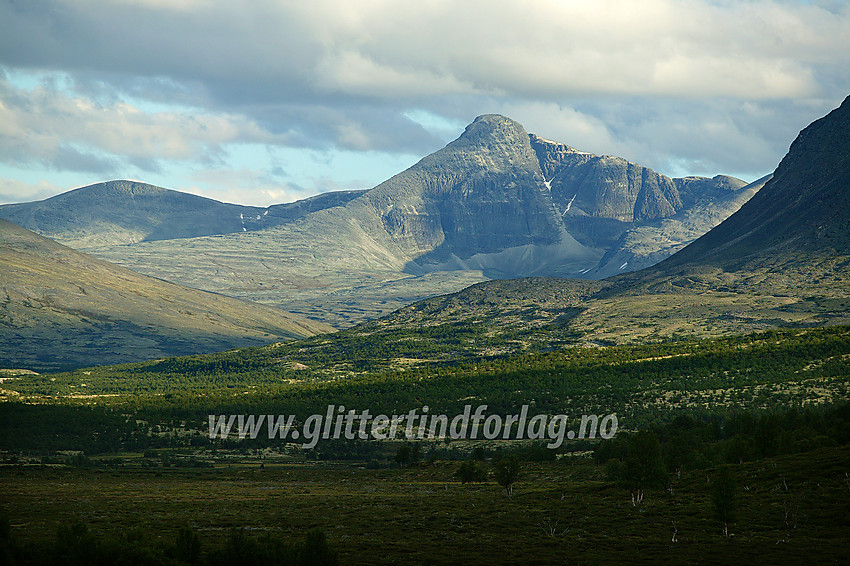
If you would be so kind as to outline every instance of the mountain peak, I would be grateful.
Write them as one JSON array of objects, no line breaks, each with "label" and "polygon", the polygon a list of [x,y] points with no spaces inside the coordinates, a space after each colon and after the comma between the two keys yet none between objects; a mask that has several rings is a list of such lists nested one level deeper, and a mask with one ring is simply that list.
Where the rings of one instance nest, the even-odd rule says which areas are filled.
[{"label": "mountain peak", "polygon": [[472,123],[468,125],[458,141],[462,140],[468,143],[479,144],[490,144],[494,141],[506,145],[527,145],[528,134],[521,124],[507,117],[497,114],[486,114],[477,117]]},{"label": "mountain peak", "polygon": [[471,168],[493,172],[513,170],[519,168],[531,170],[539,173],[539,164],[530,143],[529,135],[521,124],[507,117],[496,114],[486,114],[477,117],[456,140],[422,160],[421,165],[429,169],[435,166],[440,169],[450,164],[466,169]]},{"label": "mountain peak", "polygon": [[524,132],[525,131],[522,125],[508,117],[498,114],[484,114],[476,117],[466,128],[464,133],[468,133],[482,130],[495,133],[507,130],[514,130],[518,129]]},{"label": "mountain peak", "polygon": [[167,192],[177,192],[172,190],[149,184],[137,181],[123,179],[119,179],[96,184],[84,188],[88,189],[97,188],[101,188],[108,191],[119,193],[128,193],[157,194]]},{"label": "mountain peak", "polygon": [[85,248],[150,240],[190,237],[241,231],[248,221],[262,214],[262,209],[223,203],[207,198],[134,181],[116,180],[85,186],[38,202],[0,205],[0,216],[26,228],[74,247]]}]

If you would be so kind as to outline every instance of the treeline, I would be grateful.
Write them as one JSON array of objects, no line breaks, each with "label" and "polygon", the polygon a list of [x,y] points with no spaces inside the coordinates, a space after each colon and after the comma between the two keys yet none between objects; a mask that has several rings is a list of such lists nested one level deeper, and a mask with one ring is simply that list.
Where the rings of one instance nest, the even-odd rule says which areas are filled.
[{"label": "treeline", "polygon": [[[49,390],[51,397],[36,404],[7,401],[0,404],[0,450],[13,451],[81,450],[88,454],[183,445],[190,441],[159,432],[185,428],[205,432],[210,414],[296,415],[298,424],[311,414],[324,414],[328,405],[391,415],[429,406],[431,414],[460,414],[466,404],[488,405],[487,414],[515,414],[527,403],[531,414],[564,414],[577,419],[583,414],[618,414],[622,429],[646,428],[663,414],[667,420],[678,415],[719,415],[756,408],[774,410],[832,399],[850,399],[845,380],[850,344],[850,326],[800,331],[772,331],[739,337],[676,344],[604,348],[572,348],[563,351],[480,360],[459,365],[362,374],[336,380],[311,380],[291,382],[293,371],[268,368],[269,357],[280,356],[273,347],[122,366],[54,376],[33,376],[4,383],[4,387],[16,387],[24,397]],[[799,384],[803,379],[818,380],[818,388],[829,388],[825,398],[805,397],[814,391]],[[218,373],[216,368],[238,363],[241,373]],[[60,396],[81,391],[91,394],[80,398]],[[713,399],[716,391],[724,391],[723,398]],[[794,388],[783,388],[786,382],[794,382]],[[199,374],[204,367],[213,374]],[[182,366],[189,374],[176,373]],[[263,356],[262,364],[251,356]],[[244,372],[248,367],[266,368]]]},{"label": "treeline", "polygon": [[[743,336],[687,342],[601,348],[565,348],[554,351],[484,356],[486,338],[471,332],[469,325],[450,327],[431,337],[432,328],[404,330],[406,338],[387,341],[385,335],[366,335],[351,333],[331,338],[326,336],[290,343],[197,356],[164,359],[160,361],[99,368],[64,374],[33,376],[3,384],[24,394],[47,395],[179,395],[186,391],[220,396],[249,388],[264,388],[283,392],[314,383],[342,382],[360,384],[392,380],[477,379],[480,386],[493,377],[535,384],[569,385],[579,393],[590,393],[601,385],[619,390],[640,383],[657,383],[662,387],[693,389],[783,380],[813,361],[823,362],[813,375],[844,370],[846,364],[840,356],[850,353],[850,326],[819,329],[769,331]],[[462,356],[444,358],[436,353],[460,353],[470,341],[477,345]],[[412,358],[420,362],[399,365],[396,360]],[[97,402],[108,403],[109,398],[100,398]]]},{"label": "treeline", "polygon": [[[128,412],[150,411],[203,418],[210,413],[252,413],[309,415],[323,410],[329,403],[389,413],[428,404],[434,410],[450,412],[463,408],[463,398],[473,398],[490,405],[494,411],[512,412],[527,402],[542,411],[578,407],[590,410],[589,403],[609,412],[630,404],[635,394],[650,390],[684,392],[735,388],[812,378],[840,376],[847,372],[844,356],[850,353],[850,326],[806,331],[772,331],[749,336],[675,344],[594,349],[572,348],[563,351],[478,360],[457,365],[359,373],[333,379],[311,379],[309,370],[290,370],[287,365],[291,360],[269,348],[167,360],[156,363],[93,369],[89,372],[29,378],[7,384],[24,394],[60,396],[84,392],[89,395],[117,395],[89,398],[84,402],[123,406]],[[276,359],[259,362],[251,356]],[[238,368],[238,372],[218,368]]]},{"label": "treeline", "polygon": [[385,330],[367,327],[340,331],[331,337],[321,336],[291,342],[212,354],[170,358],[152,363],[134,364],[126,366],[130,372],[137,370],[147,373],[178,374],[185,376],[209,376],[222,373],[241,373],[270,369],[274,372],[286,371],[287,367],[284,361],[290,359],[314,368],[326,368],[341,364],[354,371],[372,371],[387,370],[391,359],[401,357],[432,357],[444,361],[457,358],[461,351],[469,350],[466,354],[477,358],[475,351],[501,342],[489,337],[481,325],[454,323],[450,324]]},{"label": "treeline", "polygon": [[850,445],[850,403],[830,409],[788,409],[764,413],[740,412],[725,417],[715,416],[702,419],[679,415],[670,422],[654,425],[640,431],[601,441],[594,450],[594,458],[598,464],[605,466],[608,479],[624,486],[640,495],[645,489],[668,488],[685,473],[726,464],[736,464],[773,457],[804,452],[823,447]]}]

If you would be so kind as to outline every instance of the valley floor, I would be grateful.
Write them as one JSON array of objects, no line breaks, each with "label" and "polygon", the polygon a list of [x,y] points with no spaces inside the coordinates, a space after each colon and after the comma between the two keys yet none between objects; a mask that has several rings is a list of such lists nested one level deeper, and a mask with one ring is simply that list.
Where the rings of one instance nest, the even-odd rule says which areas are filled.
[{"label": "valley floor", "polygon": [[453,476],[458,464],[444,460],[405,468],[374,470],[355,465],[325,463],[303,464],[264,463],[256,457],[216,464],[216,468],[144,470],[130,465],[135,459],[129,454],[124,468],[85,470],[52,465],[0,466],[0,501],[11,518],[12,541],[20,549],[53,548],[57,526],[82,521],[95,537],[137,540],[166,557],[180,528],[187,525],[199,535],[202,559],[229,543],[235,530],[243,530],[249,539],[270,536],[299,539],[310,529],[323,529],[341,564],[475,564],[728,563],[745,561],[767,564],[815,562],[829,564],[843,561],[850,546],[850,447],[842,446],[736,465],[731,468],[741,490],[737,516],[727,539],[712,512],[708,482],[715,478],[715,469],[688,472],[674,482],[672,492],[648,491],[642,504],[633,507],[627,490],[604,482],[604,469],[585,458],[563,458],[557,462],[525,463],[512,499],[494,482],[462,484]]}]

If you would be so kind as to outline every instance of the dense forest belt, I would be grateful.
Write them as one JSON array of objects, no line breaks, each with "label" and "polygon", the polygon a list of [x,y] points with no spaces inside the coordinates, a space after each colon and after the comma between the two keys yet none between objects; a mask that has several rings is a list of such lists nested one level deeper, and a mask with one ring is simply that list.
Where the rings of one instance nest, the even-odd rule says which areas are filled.
[{"label": "dense forest belt", "polygon": [[[575,348],[397,366],[398,352],[360,351],[343,343],[331,351],[321,338],[290,344],[57,374],[6,373],[0,408],[0,552],[7,563],[142,562],[151,564],[210,563],[246,552],[269,563],[295,563],[312,551],[335,563],[380,563],[374,557],[403,555],[418,563],[525,561],[531,548],[541,564],[562,561],[692,561],[726,562],[743,557],[781,562],[821,559],[834,562],[846,552],[850,522],[850,396],[847,391],[850,327],[771,331],[727,338],[636,346]],[[551,451],[542,441],[325,440],[308,451],[275,437],[209,439],[209,414],[295,415],[299,422],[330,404],[393,414],[428,405],[434,413],[459,414],[465,405],[488,405],[488,414],[511,415],[527,404],[533,414],[566,414],[573,428],[583,414],[618,414],[620,427],[613,439],[572,440]],[[439,340],[427,340],[434,355],[462,344],[445,328]],[[375,532],[375,520],[392,521],[392,527]],[[338,370],[348,355],[352,366],[347,374]]]},{"label": "dense forest belt", "polygon": [[[2,382],[5,401],[0,403],[0,449],[65,449],[107,451],[159,442],[188,443],[192,436],[203,437],[211,414],[295,415],[298,422],[333,405],[379,413],[403,413],[428,405],[432,413],[459,414],[467,404],[488,406],[487,414],[515,415],[524,404],[535,414],[565,414],[575,422],[584,414],[617,414],[622,431],[635,430],[657,422],[670,422],[679,415],[702,418],[745,411],[764,412],[787,408],[834,406],[850,400],[847,381],[850,352],[850,327],[771,331],[737,337],[650,345],[597,348],[566,348],[555,351],[479,359],[450,364],[353,372],[347,378],[321,376],[321,361],[310,357],[313,341],[221,353],[47,375],[20,375]],[[319,369],[309,370],[293,368],[295,357]]]},{"label": "dense forest belt", "polygon": [[[440,410],[453,411],[472,399],[508,411],[528,402],[541,410],[557,410],[591,404],[605,411],[647,411],[698,410],[703,407],[757,407],[816,404],[848,399],[845,379],[850,361],[850,326],[828,328],[775,330],[727,338],[599,348],[567,347],[551,351],[501,356],[482,356],[450,363],[398,364],[398,352],[380,352],[359,337],[328,346],[321,338],[207,355],[173,358],[144,363],[92,368],[68,373],[6,377],[0,387],[5,402],[115,407],[130,410],[171,410],[185,415],[251,410],[255,412],[310,414],[330,403],[379,410],[407,409],[427,403]],[[417,336],[432,351],[457,348],[461,338],[437,337]],[[351,366],[348,372],[326,374],[326,368],[342,363]]]}]

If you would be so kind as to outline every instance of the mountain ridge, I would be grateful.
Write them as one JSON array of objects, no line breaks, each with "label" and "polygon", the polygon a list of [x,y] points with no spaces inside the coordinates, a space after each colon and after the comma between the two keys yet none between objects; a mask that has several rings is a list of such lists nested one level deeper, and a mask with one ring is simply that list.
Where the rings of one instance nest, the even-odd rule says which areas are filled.
[{"label": "mountain ridge", "polygon": [[[78,248],[142,273],[193,287],[269,304],[343,326],[387,313],[414,300],[453,291],[485,279],[530,276],[601,277],[662,259],[732,212],[742,199],[738,192],[746,183],[729,177],[672,179],[621,158],[595,155],[527,133],[522,125],[504,116],[491,114],[477,117],[456,140],[369,190],[316,197],[294,203],[237,213],[237,209],[215,208],[229,217],[230,229],[210,220],[185,222],[213,233],[186,238],[156,239],[150,229],[144,239],[96,245],[95,233]],[[712,222],[690,222],[703,209]],[[160,225],[169,225],[168,217],[155,218]],[[0,206],[0,218],[11,210]]]},{"label": "mountain ridge", "polygon": [[659,267],[665,269],[693,262],[701,256],[714,259],[718,264],[728,266],[734,261],[741,261],[754,249],[763,256],[769,250],[796,250],[822,252],[825,247],[846,255],[850,249],[850,142],[847,137],[850,130],[850,95],[840,106],[803,129],[794,141],[763,190],[722,223],[722,229],[706,234]]},{"label": "mountain ridge", "polygon": [[342,191],[323,193],[296,202],[262,207],[225,203],[209,198],[135,181],[113,180],[78,188],[40,201],[0,205],[0,217],[71,247],[84,250],[105,245],[119,245],[158,240],[179,239],[256,230],[288,222],[315,211],[345,203],[358,195],[360,191]]}]

